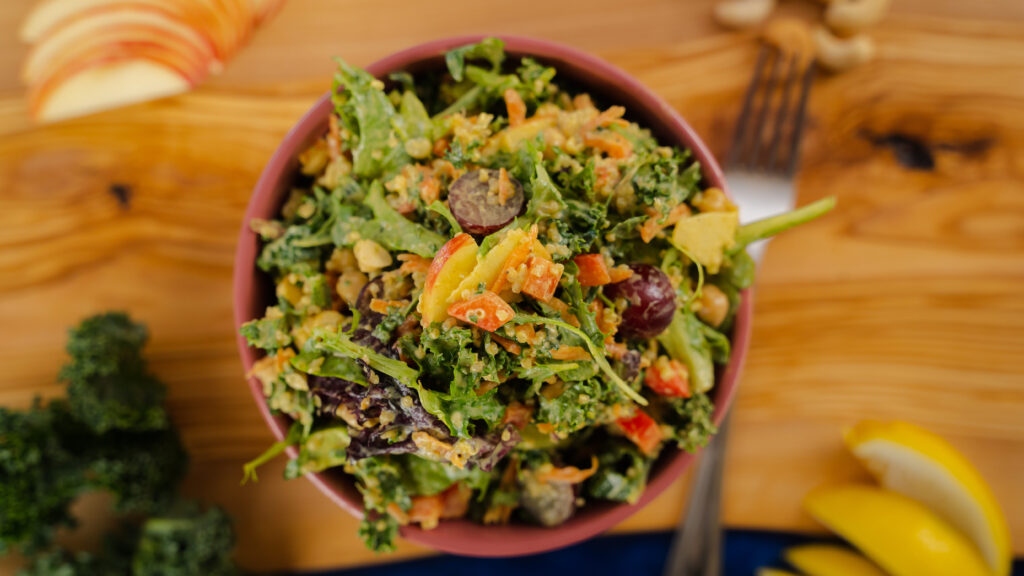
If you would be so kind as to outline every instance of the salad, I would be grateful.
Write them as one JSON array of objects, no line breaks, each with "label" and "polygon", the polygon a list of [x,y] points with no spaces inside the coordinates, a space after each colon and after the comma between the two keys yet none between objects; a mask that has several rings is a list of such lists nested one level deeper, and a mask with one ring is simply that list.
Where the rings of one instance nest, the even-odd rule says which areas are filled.
[{"label": "salad", "polygon": [[688,150],[663,146],[620,105],[600,106],[590,95],[559,89],[555,70],[529,58],[509,62],[498,39],[450,50],[444,73],[391,76],[387,85],[362,70],[339,61],[329,131],[300,155],[301,175],[276,220],[249,223],[264,242],[257,263],[275,282],[277,303],[240,329],[249,344],[267,352],[252,368],[270,408],[294,420],[286,439],[246,466],[246,475],[293,444],[299,453],[286,467],[287,478],[334,468],[352,476],[364,498],[365,516],[359,533],[371,549],[390,550],[400,525],[415,524],[429,530],[445,519],[464,517],[487,525],[521,521],[557,527],[590,501],[636,502],[644,490],[651,465],[665,449],[696,450],[713,434],[711,391],[717,367],[730,361],[730,332],[743,289],[752,284],[754,265],[743,249],[747,244],[824,213],[833,205],[827,200],[779,217],[740,227],[736,208],[720,189],[703,187],[701,169]]}]

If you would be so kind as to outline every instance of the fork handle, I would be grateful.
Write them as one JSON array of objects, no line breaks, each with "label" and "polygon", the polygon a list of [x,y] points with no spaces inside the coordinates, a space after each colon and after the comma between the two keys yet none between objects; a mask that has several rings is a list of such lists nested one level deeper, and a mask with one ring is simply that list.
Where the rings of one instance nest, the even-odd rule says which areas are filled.
[{"label": "fork handle", "polygon": [[[728,413],[717,433],[703,453],[687,511],[681,519],[672,542],[670,554],[663,575],[668,576],[719,576],[721,569],[721,534],[720,515],[724,454],[731,417]],[[702,496],[706,498],[696,501],[692,496]]]}]

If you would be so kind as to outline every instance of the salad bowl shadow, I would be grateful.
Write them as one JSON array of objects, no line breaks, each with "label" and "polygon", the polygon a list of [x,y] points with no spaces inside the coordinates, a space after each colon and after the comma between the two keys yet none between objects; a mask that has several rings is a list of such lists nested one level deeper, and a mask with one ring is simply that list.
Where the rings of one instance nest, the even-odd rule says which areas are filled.
[{"label": "salad bowl shadow", "polygon": [[[501,526],[484,526],[465,520],[446,520],[430,531],[413,526],[401,527],[401,535],[408,540],[445,552],[470,556],[503,557],[543,552],[574,544],[610,529],[651,502],[689,467],[696,456],[673,448],[666,448],[651,470],[647,488],[637,503],[591,502],[565,523],[553,528],[517,523]],[[702,165],[703,185],[728,191],[721,169],[699,136],[674,109],[628,74],[598,58],[566,46],[530,38],[503,36],[506,52],[513,60],[527,55],[557,69],[557,80],[588,92],[605,102],[625,105],[628,118],[651,130],[661,143],[688,148]],[[262,173],[247,208],[238,241],[234,272],[234,318],[236,330],[245,322],[261,316],[275,298],[270,280],[256,266],[260,240],[247,224],[253,218],[272,219],[285,201],[298,168],[298,155],[328,130],[328,118],[333,109],[329,94],[324,95],[287,135]],[[735,395],[750,336],[753,293],[745,291],[733,326],[731,362],[716,373],[716,384],[711,394],[715,406],[713,420],[720,425]],[[368,72],[381,79],[400,69],[412,73],[442,69],[446,50],[480,40],[485,36],[464,36],[436,40],[398,52],[366,67]],[[351,478],[338,470],[306,475],[331,500],[354,516],[362,517],[362,498]],[[263,418],[279,441],[285,438],[291,422],[286,416],[272,413],[265,402],[261,384],[251,376],[247,382]],[[243,336],[237,335],[237,343],[246,374],[263,353],[248,346]],[[296,457],[294,447],[289,449],[289,457]]]}]

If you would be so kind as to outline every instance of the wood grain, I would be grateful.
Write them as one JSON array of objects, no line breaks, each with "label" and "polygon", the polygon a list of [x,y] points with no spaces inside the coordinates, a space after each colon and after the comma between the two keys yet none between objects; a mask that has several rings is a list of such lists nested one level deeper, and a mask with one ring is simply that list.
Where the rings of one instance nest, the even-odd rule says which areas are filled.
[{"label": "wood grain", "polygon": [[[726,148],[755,53],[751,36],[722,32],[707,19],[709,3],[673,0],[538,2],[496,2],[487,11],[466,0],[437,3],[429,10],[413,0],[390,2],[388,11],[371,1],[293,0],[220,77],[192,94],[47,127],[29,128],[15,81],[20,49],[12,33],[28,1],[0,2],[0,322],[3,327],[1,405],[27,406],[35,395],[55,396],[65,330],[84,315],[110,308],[126,309],[149,325],[154,336],[148,352],[156,372],[170,385],[170,404],[194,460],[187,492],[227,507],[239,522],[239,561],[250,570],[310,569],[391,560],[427,552],[404,542],[394,557],[373,557],[355,538],[356,521],[332,506],[306,481],[283,482],[278,462],[254,485],[239,487],[240,465],[272,440],[248,396],[234,346],[231,316],[231,269],[235,238],[251,188],[280,138],[328,85],[332,55],[362,64],[420,40],[481,30],[542,36],[590,49],[628,70],[678,108],[718,153]],[[1024,344],[1024,44],[1024,10],[1017,0],[980,3],[896,1],[892,15],[878,28],[879,61],[842,76],[820,79],[814,89],[799,188],[800,202],[836,194],[840,207],[834,214],[771,243],[760,276],[753,338],[726,463],[725,520],[731,526],[816,530],[798,504],[807,490],[821,483],[865,477],[840,446],[841,428],[862,418],[900,418],[920,423],[946,436],[978,465],[1005,508],[1017,553],[1024,553]],[[672,527],[686,499],[683,479],[619,530],[650,530]],[[911,170],[879,139],[894,135],[916,142],[933,156],[934,170]],[[132,189],[126,205],[109,192],[113,183]]]}]

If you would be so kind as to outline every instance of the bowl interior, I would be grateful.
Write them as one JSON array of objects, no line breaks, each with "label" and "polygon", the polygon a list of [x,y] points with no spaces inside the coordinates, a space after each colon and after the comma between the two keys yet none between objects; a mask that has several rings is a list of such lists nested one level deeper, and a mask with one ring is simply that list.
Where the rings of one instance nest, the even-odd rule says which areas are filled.
[{"label": "bowl interior", "polygon": [[[471,556],[510,556],[541,552],[569,545],[609,529],[650,502],[686,469],[695,456],[667,448],[651,470],[648,487],[638,503],[632,505],[602,502],[590,503],[564,524],[553,529],[521,524],[483,527],[465,520],[445,521],[429,532],[410,525],[401,529],[402,537],[439,550]],[[527,55],[557,69],[556,82],[565,89],[588,92],[600,103],[625,105],[627,118],[649,128],[661,143],[689,148],[701,163],[705,185],[727,189],[719,166],[700,139],[673,109],[627,74],[597,58],[568,47],[528,38],[504,37],[510,61]],[[248,207],[239,238],[234,281],[236,326],[262,315],[275,298],[271,281],[254,266],[260,243],[247,224],[251,218],[275,218],[298,171],[297,155],[326,132],[331,106],[329,94],[322,97],[287,136],[266,167]],[[729,365],[718,371],[716,385],[712,392],[715,405],[714,422],[720,423],[734,395],[749,339],[752,293],[745,291],[732,333],[733,353]],[[369,72],[386,81],[388,73],[404,70],[413,74],[444,69],[443,53],[454,47],[480,40],[482,36],[441,39],[397,53],[367,67]],[[306,475],[316,486],[340,506],[356,516],[362,516],[362,500],[351,478],[338,470]],[[271,413],[264,400],[260,383],[249,377],[249,385],[261,413],[279,440],[284,438],[291,420]],[[247,373],[262,353],[247,346],[242,336],[237,336],[239,349]]]}]

